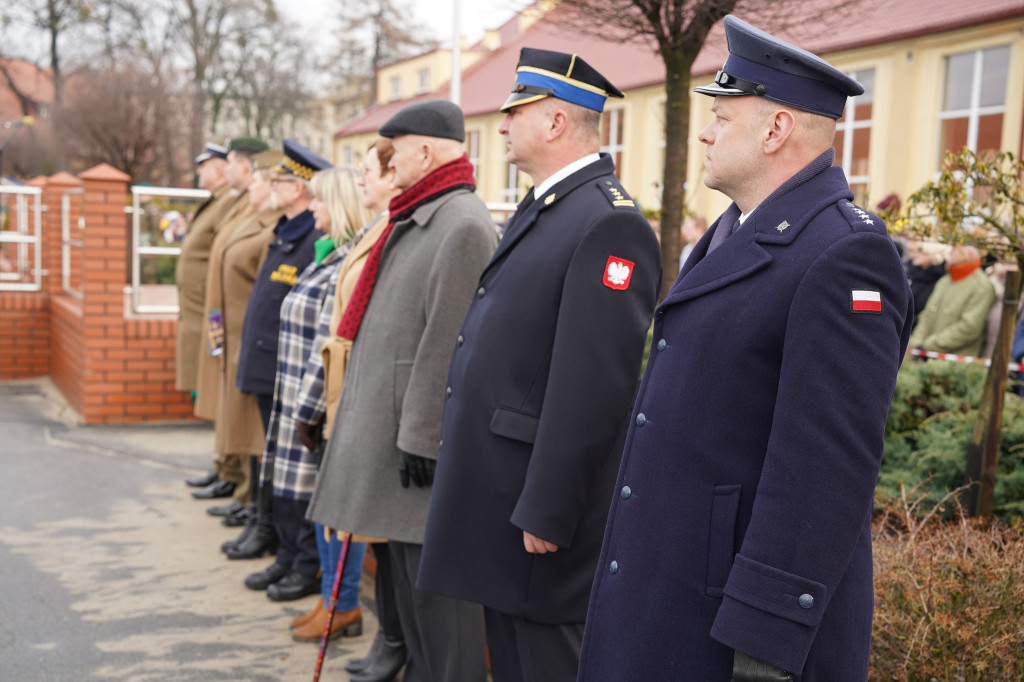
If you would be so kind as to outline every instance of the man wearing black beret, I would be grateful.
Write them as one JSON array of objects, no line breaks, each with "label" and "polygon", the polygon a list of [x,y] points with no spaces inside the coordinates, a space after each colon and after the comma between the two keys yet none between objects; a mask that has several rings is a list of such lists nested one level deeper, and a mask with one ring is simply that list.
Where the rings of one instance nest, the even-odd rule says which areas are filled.
[{"label": "man wearing black beret", "polygon": [[660,281],[659,245],[653,232],[615,176],[612,158],[600,152],[599,122],[605,99],[623,94],[578,55],[524,48],[499,131],[507,137],[508,160],[531,177],[535,185],[516,211],[497,250],[481,277],[452,350],[436,480],[418,585],[425,589],[484,604],[491,666],[495,682],[574,680],[589,596],[631,402],[638,379],[642,352]]},{"label": "man wearing black beret", "polygon": [[[324,453],[308,517],[328,527],[386,540],[394,576],[396,604],[409,659],[403,679],[432,682],[483,682],[486,676],[482,613],[478,605],[418,590],[415,586],[438,446],[446,374],[451,347],[479,275],[496,246],[496,229],[484,204],[474,193],[473,168],[463,148],[464,120],[460,107],[448,101],[430,100],[410,105],[393,116],[378,132],[392,140],[394,152],[388,166],[395,171],[394,185],[402,191],[389,202],[389,223],[371,250],[340,322],[337,335],[353,341],[337,415]],[[351,677],[357,682],[383,679],[366,670]]]},{"label": "man wearing black beret", "polygon": [[724,20],[730,57],[712,84],[696,90],[714,97],[714,119],[698,136],[706,144],[705,183],[734,201],[695,247],[655,317],[651,355],[636,400],[593,590],[580,662],[579,681],[648,680],[859,682],[867,681],[873,598],[870,517],[888,409],[912,324],[912,300],[898,254],[880,219],[855,205],[843,169],[833,166],[835,125],[849,97],[864,92],[858,83],[816,56],[781,41],[729,15]]}]

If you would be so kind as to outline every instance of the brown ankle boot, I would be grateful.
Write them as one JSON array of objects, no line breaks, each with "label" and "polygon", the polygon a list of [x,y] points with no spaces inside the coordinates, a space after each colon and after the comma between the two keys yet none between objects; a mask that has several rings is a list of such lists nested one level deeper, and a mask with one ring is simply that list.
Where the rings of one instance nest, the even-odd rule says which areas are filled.
[{"label": "brown ankle boot", "polygon": [[[362,621],[361,610],[359,606],[349,611],[335,613],[331,625],[329,639],[333,639],[339,635],[348,636],[358,636],[362,634]],[[319,642],[322,636],[328,615],[328,611],[325,607],[320,613],[302,625],[293,630],[292,634],[294,641],[304,641]]]},{"label": "brown ankle boot", "polygon": [[293,619],[290,623],[290,628],[296,628],[301,626],[320,614],[320,613],[325,611],[324,601],[322,599],[317,602],[315,607],[310,611]]}]

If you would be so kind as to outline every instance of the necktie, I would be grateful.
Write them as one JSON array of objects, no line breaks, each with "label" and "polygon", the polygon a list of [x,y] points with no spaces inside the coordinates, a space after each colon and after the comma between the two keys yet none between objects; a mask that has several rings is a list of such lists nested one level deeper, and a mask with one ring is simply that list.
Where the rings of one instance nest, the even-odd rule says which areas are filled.
[{"label": "necktie", "polygon": [[740,227],[740,221],[738,217],[731,227],[723,229],[725,227],[721,223],[718,227],[709,244],[707,253],[710,253],[724,242],[726,238],[727,238]]}]

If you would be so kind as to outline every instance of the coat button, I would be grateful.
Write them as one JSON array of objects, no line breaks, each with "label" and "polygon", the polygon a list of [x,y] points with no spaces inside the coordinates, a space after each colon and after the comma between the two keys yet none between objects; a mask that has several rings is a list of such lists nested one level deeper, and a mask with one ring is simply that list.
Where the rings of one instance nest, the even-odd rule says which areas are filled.
[{"label": "coat button", "polygon": [[621,499],[629,499],[632,493],[630,486],[624,486],[621,491]]},{"label": "coat button", "polygon": [[439,447],[442,447],[443,445],[443,440],[442,438],[439,442]]},{"label": "coat button", "polygon": [[647,422],[647,418],[643,413],[639,413],[636,418],[636,425],[643,427]]},{"label": "coat button", "polygon": [[806,593],[799,596],[798,601],[800,607],[804,609],[809,609],[813,607],[814,603],[814,599],[812,595]]},{"label": "coat button", "polygon": [[457,345],[461,347],[464,343],[464,336],[460,334],[457,338]]},{"label": "coat button", "polygon": [[452,394],[452,389],[450,386],[446,388],[446,397],[450,398]]},{"label": "coat button", "polygon": [[660,339],[657,343],[657,350],[659,351],[663,351],[667,347],[667,343],[665,339]]},{"label": "coat button", "polygon": [[618,562],[614,560],[610,562],[609,569],[610,573],[614,574],[618,572],[619,568]]},{"label": "coat button", "polygon": [[485,294],[485,289],[483,286],[479,287],[476,293],[477,297],[479,298],[483,298]]}]

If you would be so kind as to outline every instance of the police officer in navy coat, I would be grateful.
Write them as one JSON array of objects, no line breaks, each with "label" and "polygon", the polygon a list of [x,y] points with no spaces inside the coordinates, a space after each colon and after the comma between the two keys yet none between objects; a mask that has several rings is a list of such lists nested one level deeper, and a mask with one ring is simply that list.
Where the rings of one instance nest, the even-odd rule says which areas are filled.
[{"label": "police officer in navy coat", "polygon": [[456,340],[447,383],[440,449],[418,582],[420,588],[484,604],[491,664],[495,681],[574,680],[588,599],[643,350],[660,282],[660,253],[655,235],[615,176],[610,156],[598,153],[600,116],[606,97],[623,95],[577,55],[523,48],[513,92],[502,109],[507,115],[498,130],[507,137],[509,161],[530,175],[536,185],[519,206],[480,281]]},{"label": "police officer in navy coat", "polygon": [[730,55],[714,83],[697,91],[714,97],[714,119],[698,136],[706,145],[705,184],[735,201],[703,237],[655,316],[653,346],[634,407],[591,600],[579,670],[579,681],[674,680],[726,681],[793,680],[838,682],[867,680],[873,603],[870,518],[887,414],[912,324],[912,301],[898,255],[880,219],[854,205],[844,171],[832,166],[834,129],[848,98],[864,92],[860,85],[822,60],[728,15],[724,21]]}]

